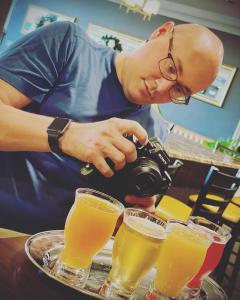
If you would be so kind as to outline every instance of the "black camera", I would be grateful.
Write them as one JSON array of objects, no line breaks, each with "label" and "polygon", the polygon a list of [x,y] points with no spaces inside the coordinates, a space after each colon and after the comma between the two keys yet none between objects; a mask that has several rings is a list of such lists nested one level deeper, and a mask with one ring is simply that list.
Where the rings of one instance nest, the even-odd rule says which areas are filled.
[{"label": "black camera", "polygon": [[[80,171],[96,189],[101,190],[114,196],[120,198],[128,194],[142,197],[146,197],[165,193],[172,183],[171,175],[175,174],[176,172],[183,163],[177,159],[172,163],[170,158],[164,149],[158,137],[151,137],[146,145],[143,146],[132,136],[125,135],[130,141],[134,143],[137,151],[137,158],[134,162],[126,164],[124,168],[118,171],[115,171],[114,175],[110,178],[105,177],[91,164],[85,165]],[[113,162],[109,159],[105,159],[113,170]]]}]

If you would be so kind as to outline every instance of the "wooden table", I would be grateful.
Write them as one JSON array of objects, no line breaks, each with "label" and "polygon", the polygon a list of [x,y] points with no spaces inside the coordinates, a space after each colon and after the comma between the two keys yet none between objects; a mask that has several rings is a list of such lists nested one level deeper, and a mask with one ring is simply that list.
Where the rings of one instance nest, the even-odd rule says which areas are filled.
[{"label": "wooden table", "polygon": [[190,194],[194,194],[199,192],[199,190],[202,185],[209,170],[212,165],[218,167],[221,171],[234,176],[240,167],[240,161],[234,161],[231,157],[227,156],[222,153],[218,152],[213,152],[200,144],[183,136],[174,133],[170,133],[164,145],[165,149],[171,158],[179,159],[185,164],[180,169],[180,170],[174,178],[173,183],[167,193],[168,194],[181,200],[184,202],[186,202]]},{"label": "wooden table", "polygon": [[237,170],[240,169],[240,161],[233,160],[231,157],[218,151],[214,152],[198,143],[177,134],[172,133],[168,135],[168,136],[164,146],[167,152],[171,157],[193,162],[209,165],[215,165],[216,167],[233,169]]},{"label": "wooden table", "polygon": [[0,299],[3,300],[68,300],[83,299],[89,300],[94,298],[82,294],[81,293],[59,283],[50,278],[37,269],[29,260],[24,251],[24,245],[28,235],[23,237],[13,238],[0,238]]}]

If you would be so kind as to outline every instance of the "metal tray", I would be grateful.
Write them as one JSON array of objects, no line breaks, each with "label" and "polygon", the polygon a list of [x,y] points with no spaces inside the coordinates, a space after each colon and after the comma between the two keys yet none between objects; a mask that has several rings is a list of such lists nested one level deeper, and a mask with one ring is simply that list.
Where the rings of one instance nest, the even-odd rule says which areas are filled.
[{"label": "metal tray", "polygon": [[[98,293],[99,290],[110,270],[111,266],[111,256],[113,243],[113,239],[110,240],[98,254],[94,257],[89,277],[84,288],[80,288],[68,282],[62,280],[54,275],[53,270],[55,263],[64,244],[63,234],[63,230],[55,230],[51,231],[47,231],[38,233],[30,237],[25,244],[25,252],[32,263],[39,269],[48,276],[65,285],[79,291],[80,293],[88,295],[98,299],[104,299]],[[226,300],[227,298],[225,292],[209,277],[204,280],[200,295],[200,300]],[[146,299],[145,295],[154,276],[156,270],[152,269],[142,281],[135,293],[135,298],[138,300]]]}]

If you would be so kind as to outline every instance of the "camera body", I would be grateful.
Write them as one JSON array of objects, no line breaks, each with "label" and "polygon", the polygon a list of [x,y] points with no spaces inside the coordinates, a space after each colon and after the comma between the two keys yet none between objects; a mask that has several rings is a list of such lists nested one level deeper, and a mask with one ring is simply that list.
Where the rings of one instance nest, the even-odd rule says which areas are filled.
[{"label": "camera body", "polygon": [[[124,195],[135,195],[139,197],[146,197],[165,193],[172,183],[171,175],[175,173],[183,163],[177,159],[172,165],[170,158],[164,149],[158,137],[151,137],[146,145],[142,146],[133,136],[125,135],[135,146],[137,151],[137,158],[134,162],[126,164],[124,168],[118,171],[115,171],[114,175],[110,178],[105,177],[91,164],[85,165],[80,171],[83,176],[87,177],[88,181],[98,189],[111,194],[116,197],[124,197]],[[113,169],[113,164],[111,160],[106,159],[110,167]]]}]

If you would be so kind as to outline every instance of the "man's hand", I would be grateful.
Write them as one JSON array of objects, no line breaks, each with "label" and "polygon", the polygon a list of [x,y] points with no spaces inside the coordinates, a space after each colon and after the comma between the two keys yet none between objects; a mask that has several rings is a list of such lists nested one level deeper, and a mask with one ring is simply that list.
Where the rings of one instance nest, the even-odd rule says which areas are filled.
[{"label": "man's hand", "polygon": [[157,199],[157,196],[147,197],[139,197],[132,195],[126,195],[124,200],[128,203],[134,206],[145,210],[151,213],[154,213],[155,211],[155,203]]},{"label": "man's hand", "polygon": [[115,118],[112,118],[107,120],[93,123],[78,123],[72,122],[68,129],[60,140],[60,146],[63,152],[76,158],[82,161],[94,164],[97,169],[106,177],[111,177],[114,173],[107,163],[105,159],[108,158],[114,163],[116,170],[122,169],[125,166],[126,162],[132,162],[136,160],[137,156],[136,148],[133,143],[123,136],[124,133],[133,134],[141,144],[145,144],[148,139],[147,133],[143,127],[138,122],[134,121]]}]

